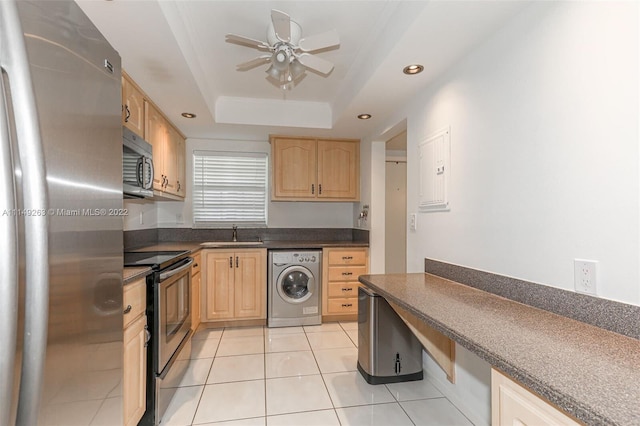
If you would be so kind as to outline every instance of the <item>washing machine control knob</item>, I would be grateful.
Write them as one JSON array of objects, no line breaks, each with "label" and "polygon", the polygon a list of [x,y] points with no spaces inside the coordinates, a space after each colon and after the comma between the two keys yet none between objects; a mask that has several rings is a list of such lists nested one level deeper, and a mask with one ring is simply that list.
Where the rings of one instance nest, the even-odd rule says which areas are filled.
[{"label": "washing machine control knob", "polygon": [[312,256],[310,259],[311,262],[314,263],[316,262],[316,256]]}]

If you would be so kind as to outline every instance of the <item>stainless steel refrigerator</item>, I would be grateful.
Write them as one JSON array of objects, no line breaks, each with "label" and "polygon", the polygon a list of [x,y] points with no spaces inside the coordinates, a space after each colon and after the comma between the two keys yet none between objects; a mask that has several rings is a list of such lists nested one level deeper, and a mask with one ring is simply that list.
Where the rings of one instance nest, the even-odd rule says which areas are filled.
[{"label": "stainless steel refrigerator", "polygon": [[73,1],[28,1],[0,0],[0,65],[2,70],[0,108],[0,425],[75,424],[122,424],[122,229],[122,158],[120,57]]}]

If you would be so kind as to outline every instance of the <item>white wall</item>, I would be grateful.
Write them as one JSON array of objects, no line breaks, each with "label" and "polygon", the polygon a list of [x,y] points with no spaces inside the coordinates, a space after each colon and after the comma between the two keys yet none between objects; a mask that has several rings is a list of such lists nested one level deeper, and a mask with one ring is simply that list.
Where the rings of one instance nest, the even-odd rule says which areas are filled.
[{"label": "white wall", "polygon": [[144,229],[151,229],[156,228],[158,223],[157,218],[157,209],[155,203],[150,200],[143,200],[125,199],[122,206],[127,210],[127,214],[124,218],[123,227],[125,231]]},{"label": "white wall", "polygon": [[[305,202],[268,202],[268,228],[313,228],[317,227],[336,228],[353,228],[353,203]],[[193,178],[193,150],[201,150],[244,152],[249,151],[270,153],[270,144],[266,141],[244,141],[188,139],[186,146],[186,160],[187,182],[191,182]],[[158,227],[192,227],[191,185],[187,185],[186,197],[184,202],[156,202]]]},{"label": "white wall", "polygon": [[[640,305],[639,239],[638,48],[638,16],[636,3],[590,2],[534,3],[512,23],[445,76],[438,85],[418,98],[408,110],[408,152],[417,152],[418,143],[441,128],[451,126],[451,159],[450,212],[419,214],[418,231],[409,233],[409,270],[421,271],[424,256],[571,290],[573,286],[573,258],[598,259],[600,270],[598,292],[601,297]],[[409,155],[408,210],[417,211],[418,171],[415,156]]]},{"label": "white wall", "polygon": [[[442,77],[380,129],[407,117],[408,145],[408,213],[418,212],[418,177],[417,144],[442,128],[451,126],[451,157],[450,212],[418,213],[418,230],[408,232],[408,272],[422,272],[427,257],[569,290],[573,290],[573,258],[599,260],[598,296],[640,306],[639,238],[640,234],[639,75],[638,3],[632,2],[535,2]],[[489,409],[483,402],[489,398],[487,366],[469,364],[467,374],[458,375],[457,386],[444,389],[489,423]],[[428,362],[424,363],[430,376],[437,376],[437,369]],[[474,389],[474,400],[465,389]],[[369,166],[374,172],[380,163]]]}]

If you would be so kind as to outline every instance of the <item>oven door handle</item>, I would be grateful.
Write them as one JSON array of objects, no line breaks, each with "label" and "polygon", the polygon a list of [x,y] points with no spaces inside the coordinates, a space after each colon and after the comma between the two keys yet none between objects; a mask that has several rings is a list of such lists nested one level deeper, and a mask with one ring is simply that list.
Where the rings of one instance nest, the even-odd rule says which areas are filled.
[{"label": "oven door handle", "polygon": [[163,281],[187,269],[191,266],[194,261],[193,258],[189,258],[184,261],[177,267],[166,272],[161,273],[160,276],[160,281]]}]

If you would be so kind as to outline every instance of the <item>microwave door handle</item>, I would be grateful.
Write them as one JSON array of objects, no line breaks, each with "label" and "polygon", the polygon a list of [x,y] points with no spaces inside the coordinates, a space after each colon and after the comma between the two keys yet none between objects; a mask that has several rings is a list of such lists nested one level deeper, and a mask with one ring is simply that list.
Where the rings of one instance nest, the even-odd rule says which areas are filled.
[{"label": "microwave door handle", "polygon": [[144,157],[141,157],[137,159],[136,166],[136,178],[138,186],[143,187],[144,187],[144,176],[145,168]]},{"label": "microwave door handle", "polygon": [[[17,343],[18,313],[18,233],[17,214],[8,214],[1,217],[0,221],[1,249],[3,254],[0,258],[0,289],[0,339],[7,346],[3,350],[4,354],[0,359],[0,424],[9,424],[12,404],[14,366]],[[15,192],[15,186],[9,127],[9,119],[5,106],[6,99],[3,80],[0,79],[0,202],[7,210],[15,212],[17,207]]]},{"label": "microwave door handle", "polygon": [[[24,36],[15,1],[0,1],[0,37],[3,41],[3,48],[0,54],[0,64],[11,82],[13,115],[15,122],[17,144],[22,172],[22,182],[23,206],[26,211],[39,211],[46,212],[48,207],[45,163],[35,97]],[[19,396],[16,424],[37,424],[40,405],[40,396],[43,383],[44,369],[47,340],[49,290],[48,237],[48,216],[24,216],[25,232],[25,269],[26,273],[24,335]]]},{"label": "microwave door handle", "polygon": [[180,266],[176,268],[160,274],[160,281],[163,281],[181,272],[190,267],[193,262],[194,262],[193,258],[188,258],[187,262],[183,262]]},{"label": "microwave door handle", "polygon": [[154,170],[154,165],[152,159],[147,157],[144,157],[144,163],[148,165],[149,171],[149,176],[148,181],[143,184],[143,188],[146,189],[152,189],[153,187],[153,180],[155,171]]}]

